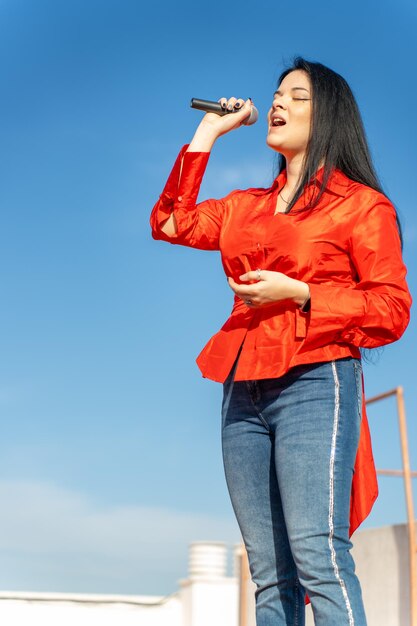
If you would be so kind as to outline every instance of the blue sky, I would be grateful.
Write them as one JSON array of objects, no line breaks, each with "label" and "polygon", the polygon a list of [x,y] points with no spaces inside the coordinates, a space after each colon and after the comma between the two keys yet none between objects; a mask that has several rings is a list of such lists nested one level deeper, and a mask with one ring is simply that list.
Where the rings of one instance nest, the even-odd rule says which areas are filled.
[{"label": "blue sky", "polygon": [[[260,122],[223,138],[214,149],[200,197],[221,197],[233,188],[270,185],[274,158],[265,143],[265,117],[279,72],[297,53],[330,66],[348,79],[360,105],[377,169],[385,189],[398,207],[405,234],[404,255],[414,298],[417,292],[417,262],[415,73],[417,8],[411,1],[329,2],[200,4],[181,2],[142,6],[133,0],[0,0],[1,151],[0,220],[0,422],[0,489],[4,512],[0,520],[0,589],[163,594],[174,591],[187,570],[187,545],[194,540],[215,539],[234,544],[240,539],[222,474],[219,426],[221,386],[201,378],[194,358],[227,316],[233,302],[216,254],[174,247],[151,239],[148,218],[180,146],[190,140],[201,114],[188,108],[190,97],[217,99],[223,95],[251,96],[260,112]],[[404,385],[412,463],[417,470],[416,323],[413,318],[403,340],[383,350],[374,363],[364,366],[368,396]],[[378,467],[401,467],[394,401],[389,400],[368,410]],[[401,479],[380,479],[381,495],[366,527],[403,522],[406,514]]]}]

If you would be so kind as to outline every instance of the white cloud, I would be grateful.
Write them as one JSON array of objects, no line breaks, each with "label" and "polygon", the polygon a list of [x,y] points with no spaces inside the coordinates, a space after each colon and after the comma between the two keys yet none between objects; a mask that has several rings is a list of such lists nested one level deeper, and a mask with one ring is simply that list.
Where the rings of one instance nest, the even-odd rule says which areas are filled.
[{"label": "white cloud", "polygon": [[236,521],[153,507],[129,506],[99,506],[84,495],[52,485],[33,482],[1,481],[0,486],[0,499],[4,506],[0,522],[0,548],[3,566],[0,571],[0,588],[9,590],[70,591],[78,592],[160,594],[176,591],[178,579],[187,576],[188,543],[197,540],[218,540],[233,544],[240,540]]}]

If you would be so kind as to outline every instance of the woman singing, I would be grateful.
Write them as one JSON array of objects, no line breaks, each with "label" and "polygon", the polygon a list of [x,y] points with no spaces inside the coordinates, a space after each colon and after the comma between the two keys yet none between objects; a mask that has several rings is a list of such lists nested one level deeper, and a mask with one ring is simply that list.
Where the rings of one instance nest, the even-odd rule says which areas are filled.
[{"label": "woman singing", "polygon": [[235,295],[231,316],[197,358],[203,376],[223,383],[222,436],[224,467],[231,500],[247,551],[252,578],[256,585],[257,626],[303,625],[306,594],[311,601],[316,626],[364,626],[366,622],[360,587],[350,550],[350,535],[369,512],[378,492],[362,392],[361,348],[373,348],[398,340],[408,324],[411,299],[405,280],[406,270],[402,260],[400,231],[395,209],[382,191],[373,168],[357,104],[345,79],[325,66],[299,59],[280,76],[268,115],[267,145],[280,154],[279,173],[271,187],[233,191],[222,199],[197,202],[198,192],[213,143],[221,136],[239,127],[250,113],[252,102],[233,98],[219,100],[233,115],[220,116],[211,112],[204,116],[190,144],[182,149],[150,219],[155,239],[207,250],[220,250],[229,284]]}]

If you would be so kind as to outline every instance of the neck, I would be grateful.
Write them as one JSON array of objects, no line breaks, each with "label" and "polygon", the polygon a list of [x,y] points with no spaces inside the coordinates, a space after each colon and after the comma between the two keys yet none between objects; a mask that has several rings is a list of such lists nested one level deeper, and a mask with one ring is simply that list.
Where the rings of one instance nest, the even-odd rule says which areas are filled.
[{"label": "neck", "polygon": [[301,175],[304,157],[304,154],[299,154],[292,156],[286,156],[286,167],[287,181],[285,187],[288,192],[292,195],[296,188],[299,181]]}]

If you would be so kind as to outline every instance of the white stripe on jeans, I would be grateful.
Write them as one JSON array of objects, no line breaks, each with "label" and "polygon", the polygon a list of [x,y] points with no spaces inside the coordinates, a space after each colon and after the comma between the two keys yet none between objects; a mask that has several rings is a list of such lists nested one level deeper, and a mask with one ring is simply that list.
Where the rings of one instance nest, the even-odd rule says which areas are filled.
[{"label": "white stripe on jeans", "polygon": [[329,473],[330,486],[329,503],[329,536],[328,540],[334,572],[335,576],[339,583],[344,597],[349,619],[349,626],[354,626],[354,620],[351,606],[347,592],[344,580],[341,578],[336,560],[336,554],[333,543],[334,529],[334,470],[336,447],[336,441],[339,421],[340,405],[340,385],[335,362],[332,360],[332,368],[335,386],[335,403],[333,429]]}]

